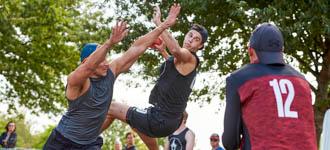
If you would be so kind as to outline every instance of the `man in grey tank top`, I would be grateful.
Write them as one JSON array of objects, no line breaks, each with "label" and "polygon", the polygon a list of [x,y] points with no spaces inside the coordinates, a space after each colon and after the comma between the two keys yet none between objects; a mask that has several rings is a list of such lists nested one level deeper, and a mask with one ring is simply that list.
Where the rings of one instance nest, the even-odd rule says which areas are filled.
[{"label": "man in grey tank top", "polygon": [[[129,124],[138,134],[150,150],[157,150],[159,149],[155,138],[164,137],[169,135],[175,131],[179,127],[182,120],[182,116],[187,104],[189,96],[192,90],[197,72],[197,68],[199,64],[199,59],[195,53],[203,48],[208,36],[207,30],[202,26],[194,24],[185,36],[182,47],[179,44],[173,36],[166,30],[161,34],[161,44],[153,44],[159,51],[166,60],[162,65],[161,68],[159,77],[149,97],[149,103],[154,105],[145,109],[139,109],[135,107],[131,107],[125,104],[118,102],[113,102],[110,107],[107,118],[102,127],[103,130],[107,128],[111,124],[114,119],[118,119]],[[160,10],[157,6],[155,10],[154,22],[158,27],[162,25],[160,15]],[[181,7],[179,4],[174,4],[169,11],[180,11]],[[172,55],[170,58],[164,47],[168,48]]]},{"label": "man in grey tank top", "polygon": [[57,127],[52,132],[43,148],[46,150],[72,149],[96,150],[101,149],[103,142],[102,138],[98,135],[102,132],[101,127],[106,117],[112,98],[114,81],[119,74],[127,71],[144,51],[159,37],[162,32],[174,24],[177,16],[174,11],[164,23],[145,35],[138,38],[122,56],[108,63],[106,59],[106,55],[112,46],[118,43],[127,35],[128,31],[126,22],[120,21],[112,28],[112,32],[110,38],[102,45],[100,45],[93,43],[86,44],[81,51],[81,64],[72,72],[68,76],[66,90],[66,97],[69,103],[69,107],[66,113],[62,117]]}]

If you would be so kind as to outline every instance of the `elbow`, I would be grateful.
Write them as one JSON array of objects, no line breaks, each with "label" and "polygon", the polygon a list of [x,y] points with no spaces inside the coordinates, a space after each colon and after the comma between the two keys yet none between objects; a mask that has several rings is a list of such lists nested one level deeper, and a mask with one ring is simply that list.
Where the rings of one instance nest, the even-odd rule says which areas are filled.
[{"label": "elbow", "polygon": [[231,145],[227,143],[224,143],[223,141],[223,145],[226,150],[234,150],[238,149],[235,145]]},{"label": "elbow", "polygon": [[227,143],[225,143],[227,144],[223,143],[224,148],[227,150],[235,150],[239,148],[240,147],[238,147],[235,145],[231,145]]},{"label": "elbow", "polygon": [[178,55],[178,54],[180,50],[179,48],[173,48],[169,50],[171,54],[175,56]]},{"label": "elbow", "polygon": [[229,138],[226,136],[222,136],[222,140],[223,146],[224,146],[226,150],[234,150],[239,148],[237,141],[234,140]]}]

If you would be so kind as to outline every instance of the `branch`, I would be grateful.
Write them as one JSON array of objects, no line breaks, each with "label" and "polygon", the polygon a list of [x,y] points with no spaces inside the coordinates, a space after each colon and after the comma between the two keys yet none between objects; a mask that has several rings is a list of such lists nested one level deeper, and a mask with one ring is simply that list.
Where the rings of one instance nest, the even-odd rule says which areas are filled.
[{"label": "branch", "polygon": [[310,86],[310,87],[315,94],[317,93],[317,89],[311,84],[308,82]]},{"label": "branch", "polygon": [[306,66],[306,69],[310,72],[317,78],[318,78],[318,75],[320,73],[313,70],[308,66],[310,65],[306,63],[303,59],[299,57],[294,53],[292,53],[292,56],[300,63],[304,65],[302,66]]},{"label": "branch", "polygon": [[[310,49],[308,50],[308,54],[312,61],[315,68],[316,72],[319,72],[318,67],[318,62],[317,57],[316,59],[313,55],[313,51],[314,50]],[[316,44],[314,44],[314,49],[316,49]],[[316,53],[315,56],[317,55]]]}]

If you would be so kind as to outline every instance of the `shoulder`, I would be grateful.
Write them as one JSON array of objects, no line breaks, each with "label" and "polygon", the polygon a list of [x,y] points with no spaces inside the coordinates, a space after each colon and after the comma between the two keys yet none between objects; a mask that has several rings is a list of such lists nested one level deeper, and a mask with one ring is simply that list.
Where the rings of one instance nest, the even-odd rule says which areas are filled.
[{"label": "shoulder", "polygon": [[186,133],[185,138],[188,139],[194,139],[195,137],[195,133],[191,130],[189,129]]},{"label": "shoulder", "polygon": [[230,74],[230,76],[226,78],[226,81],[232,84],[240,85],[244,83],[249,80],[264,76],[269,75],[290,75],[301,76],[298,72],[288,65],[280,65],[282,66],[275,65],[255,64],[249,64],[245,65],[241,68],[237,70]]},{"label": "shoulder", "polygon": [[257,69],[258,71],[258,65],[254,64],[248,64],[246,65],[245,65],[239,69],[234,71],[235,72],[233,72],[226,78],[226,82],[232,84],[237,84],[237,85],[242,83],[245,82],[246,79],[252,75],[254,75],[256,71]]},{"label": "shoulder", "polygon": [[290,71],[291,74],[292,72],[292,74],[301,78],[305,79],[304,75],[295,69],[290,65],[286,64],[286,70]]},{"label": "shoulder", "polygon": [[190,134],[195,135],[195,133],[189,128],[187,128],[188,132],[187,130],[187,134]]},{"label": "shoulder", "polygon": [[262,66],[258,64],[247,64],[243,66],[239,69],[238,69],[231,73],[229,77],[234,78],[236,77],[237,78],[248,75],[252,73],[252,74],[255,73],[256,70],[261,69]]},{"label": "shoulder", "polygon": [[187,58],[188,62],[198,62],[199,61],[197,55],[196,55],[187,49],[185,48],[181,48],[180,50],[183,54],[184,56],[188,58],[188,60]]}]

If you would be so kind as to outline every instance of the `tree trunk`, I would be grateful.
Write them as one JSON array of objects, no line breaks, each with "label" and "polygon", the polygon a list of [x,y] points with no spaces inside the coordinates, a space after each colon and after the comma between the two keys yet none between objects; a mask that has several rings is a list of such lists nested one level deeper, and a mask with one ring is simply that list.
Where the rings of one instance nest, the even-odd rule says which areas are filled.
[{"label": "tree trunk", "polygon": [[320,74],[318,78],[318,87],[316,95],[316,102],[314,106],[314,112],[317,137],[318,140],[322,131],[323,120],[326,110],[330,108],[330,101],[328,98],[329,90],[328,92],[329,87],[330,69],[330,38],[326,38],[324,43],[324,48],[325,48],[323,57],[321,58],[323,59],[322,68],[320,72]]}]

